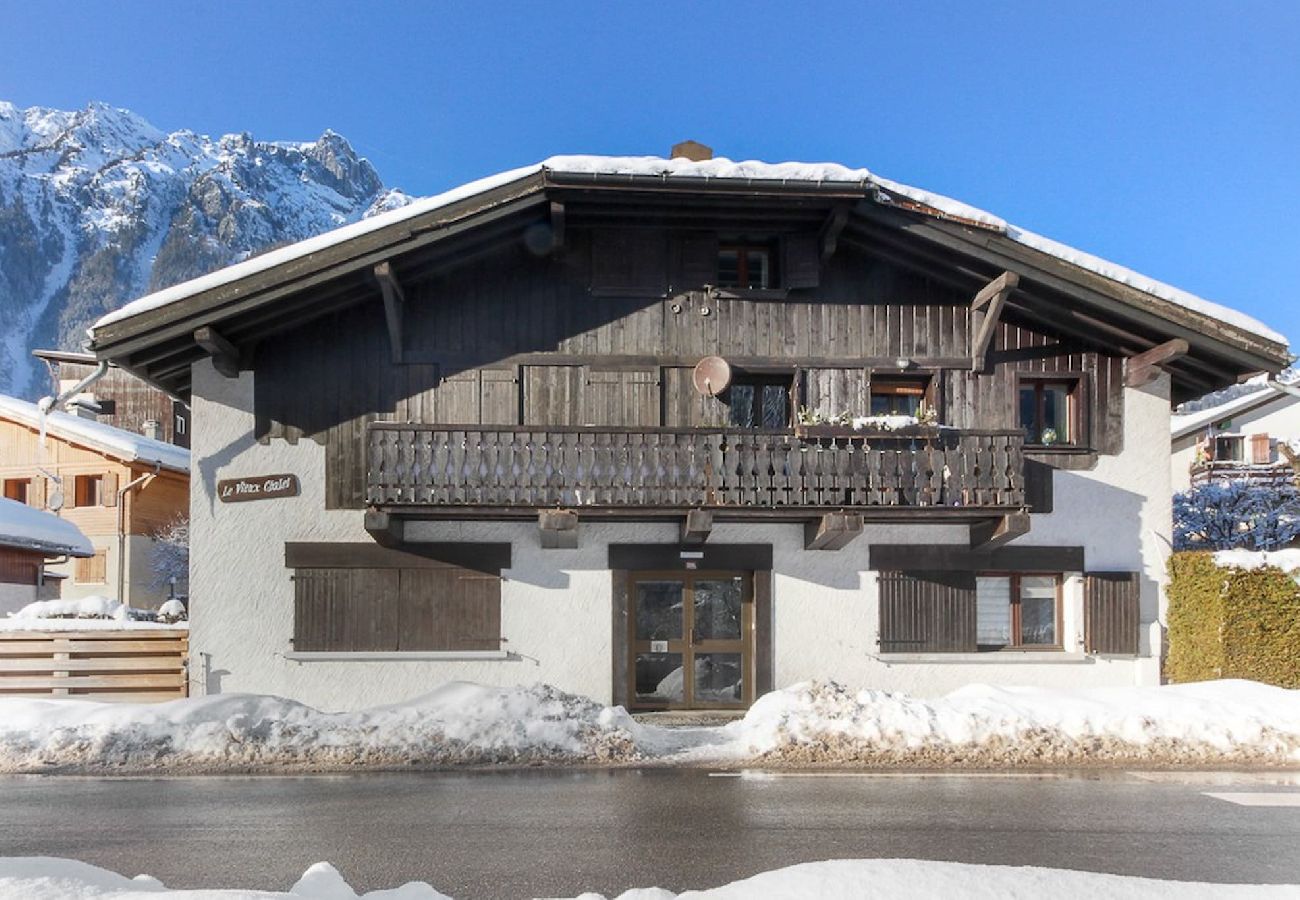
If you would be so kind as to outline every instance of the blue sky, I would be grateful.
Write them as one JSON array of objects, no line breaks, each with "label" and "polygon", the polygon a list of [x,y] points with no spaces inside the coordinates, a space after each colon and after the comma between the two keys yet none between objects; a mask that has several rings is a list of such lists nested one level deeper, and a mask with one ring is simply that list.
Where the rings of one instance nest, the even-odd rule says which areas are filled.
[{"label": "blue sky", "polygon": [[956,197],[1030,228],[1255,315],[1300,341],[1300,2],[924,2],[825,4],[618,3],[146,2],[50,4],[0,0],[6,51],[0,55],[0,97],[27,106],[78,107],[95,98],[132,109],[162,128],[218,133],[246,130],[263,139],[310,139],[329,127],[347,136],[391,184],[421,195],[557,153],[664,154],[675,140],[692,137],[733,158],[833,160]]}]

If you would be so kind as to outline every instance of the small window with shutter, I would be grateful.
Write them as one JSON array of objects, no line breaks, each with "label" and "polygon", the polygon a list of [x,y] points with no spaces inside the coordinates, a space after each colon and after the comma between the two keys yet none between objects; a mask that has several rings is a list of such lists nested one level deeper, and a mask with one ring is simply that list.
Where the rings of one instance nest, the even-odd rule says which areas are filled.
[{"label": "small window with shutter", "polygon": [[5,479],[3,486],[3,494],[5,498],[21,503],[25,504],[29,502],[29,490],[31,479],[23,478],[16,479]]}]

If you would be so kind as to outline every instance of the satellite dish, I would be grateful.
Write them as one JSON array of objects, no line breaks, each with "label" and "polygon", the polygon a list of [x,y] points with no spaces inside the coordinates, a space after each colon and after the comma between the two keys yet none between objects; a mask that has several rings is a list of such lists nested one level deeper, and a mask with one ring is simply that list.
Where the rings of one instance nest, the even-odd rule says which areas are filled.
[{"label": "satellite dish", "polygon": [[716,356],[708,356],[699,361],[693,371],[693,384],[699,395],[711,397],[716,396],[724,392],[730,385],[732,376],[731,367],[723,358]]},{"label": "satellite dish", "polygon": [[47,499],[47,508],[52,511],[58,511],[64,506],[64,495],[62,491],[56,489],[50,493]]}]

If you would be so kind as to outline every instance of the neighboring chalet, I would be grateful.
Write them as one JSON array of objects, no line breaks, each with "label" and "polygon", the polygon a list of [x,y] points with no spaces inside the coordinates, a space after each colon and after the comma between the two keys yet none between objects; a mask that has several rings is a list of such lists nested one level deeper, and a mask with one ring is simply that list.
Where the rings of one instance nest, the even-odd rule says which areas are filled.
[{"label": "neighboring chalet", "polygon": [[78,414],[51,412],[43,417],[37,405],[0,394],[0,484],[5,498],[39,510],[49,510],[79,529],[92,543],[92,553],[45,568],[65,578],[60,595],[67,600],[98,594],[122,600],[137,608],[154,608],[167,599],[173,587],[157,583],[151,562],[155,532],[189,511],[189,450],[100,423],[83,406]]},{"label": "neighboring chalet", "polygon": [[[82,415],[88,413],[101,423],[183,447],[189,448],[189,410],[186,404],[116,366],[110,366],[106,374],[95,380],[85,391],[69,399],[68,407]],[[91,354],[52,350],[34,350],[33,355],[45,363],[50,376],[50,391],[52,396],[60,396],[95,371],[98,362]]]},{"label": "neighboring chalet", "polygon": [[1300,467],[1300,387],[1295,380],[1280,380],[1258,375],[1219,402],[1199,402],[1195,410],[1173,416],[1171,421],[1172,485],[1175,494],[1203,482],[1242,480],[1269,485],[1295,483]]},{"label": "neighboring chalet", "polygon": [[47,562],[70,558],[89,558],[94,552],[91,542],[72,523],[55,515],[7,498],[0,498],[0,628],[3,628],[3,617],[39,600],[57,599],[60,595],[59,586],[60,578],[49,576],[45,570]]},{"label": "neighboring chalet", "polygon": [[1160,677],[1164,565],[1170,531],[1169,405],[1289,362],[1285,339],[1254,320],[1018,229],[958,203],[835,165],[731,163],[692,143],[670,159],[562,157],[480,181],[140,299],[95,324],[91,350],[192,404],[192,640],[209,689],[269,692],[336,709],[403,699],[450,678],[500,684],[542,682],[635,708],[746,706],[765,691],[815,677],[931,695],[974,681],[1065,686],[1156,684]]}]

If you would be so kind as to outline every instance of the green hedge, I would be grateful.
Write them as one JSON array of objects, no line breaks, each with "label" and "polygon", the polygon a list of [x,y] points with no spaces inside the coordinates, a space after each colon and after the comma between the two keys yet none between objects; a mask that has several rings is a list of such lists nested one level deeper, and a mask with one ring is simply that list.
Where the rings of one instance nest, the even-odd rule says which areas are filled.
[{"label": "green hedge", "polygon": [[1250,571],[1216,567],[1209,552],[1183,552],[1174,554],[1169,562],[1168,653],[1164,667],[1167,680],[1176,683],[1222,678],[1249,679],[1290,688],[1300,688],[1300,586],[1290,575],[1270,566]]}]

